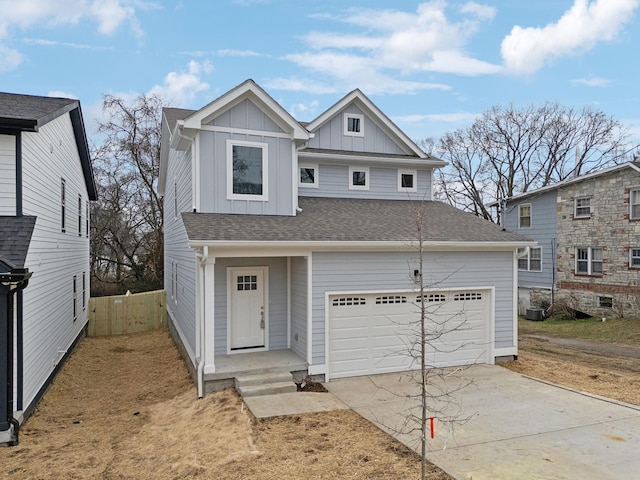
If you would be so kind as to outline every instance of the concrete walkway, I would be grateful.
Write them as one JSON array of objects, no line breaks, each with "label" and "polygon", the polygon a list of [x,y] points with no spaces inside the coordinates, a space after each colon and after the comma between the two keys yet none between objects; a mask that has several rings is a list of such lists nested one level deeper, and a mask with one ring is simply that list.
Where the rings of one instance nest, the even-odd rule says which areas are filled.
[{"label": "concrete walkway", "polygon": [[349,407],[341,401],[334,395],[330,393],[312,392],[293,392],[242,398],[255,417],[259,419],[280,416],[322,412],[340,409],[348,409]]},{"label": "concrete walkway", "polygon": [[[458,479],[488,480],[507,479],[600,479],[640,479],[640,408],[555,386],[526,377],[498,366],[478,365],[467,368],[447,370],[447,378],[438,385],[453,390],[463,387],[451,397],[460,407],[448,403],[446,415],[469,420],[450,429],[450,423],[435,421],[435,438],[428,443],[428,459]],[[325,385],[330,392],[354,410],[410,447],[419,452],[418,434],[404,433],[407,413],[418,407],[419,399],[406,397],[416,391],[407,373],[381,375],[334,380]]]}]

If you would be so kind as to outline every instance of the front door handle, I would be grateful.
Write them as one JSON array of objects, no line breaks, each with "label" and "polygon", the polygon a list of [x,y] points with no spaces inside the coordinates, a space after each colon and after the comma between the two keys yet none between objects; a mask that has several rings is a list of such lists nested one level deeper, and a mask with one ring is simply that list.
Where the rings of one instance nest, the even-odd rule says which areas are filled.
[{"label": "front door handle", "polygon": [[265,313],[264,310],[264,306],[262,306],[261,309],[261,315],[260,328],[263,329],[265,328],[265,322],[264,317]]}]

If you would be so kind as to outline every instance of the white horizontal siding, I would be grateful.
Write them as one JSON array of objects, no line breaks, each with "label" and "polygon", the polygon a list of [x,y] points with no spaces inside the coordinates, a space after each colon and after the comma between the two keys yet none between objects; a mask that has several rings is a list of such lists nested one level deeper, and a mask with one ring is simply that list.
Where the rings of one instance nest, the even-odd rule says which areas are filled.
[{"label": "white horizontal siding", "polygon": [[15,148],[16,142],[16,137],[12,135],[0,135],[0,215],[16,215],[16,175],[15,177],[16,152]]},{"label": "white horizontal siding", "polygon": [[[366,291],[383,292],[387,290],[412,290],[416,288],[412,278],[412,271],[417,268],[417,252],[336,253],[313,253],[313,364],[325,364],[325,292]],[[482,287],[495,287],[495,348],[512,347],[514,322],[513,311],[513,252],[483,252],[479,253],[467,252],[425,252],[424,272],[426,285],[441,288]]]},{"label": "white horizontal siding", "polygon": [[[180,212],[191,211],[193,201],[192,194],[192,164],[191,149],[185,152],[171,151],[167,174],[167,184],[163,201],[164,206],[164,283],[167,296],[167,307],[187,351],[191,357],[191,361],[195,364],[196,344],[196,256],[194,251],[189,248],[187,236]],[[177,279],[176,292],[172,293],[172,264],[177,264]],[[177,212],[175,207],[177,190]]]},{"label": "white horizontal siding", "polygon": [[[25,265],[33,274],[28,287],[24,291],[24,408],[28,406],[88,321],[87,305],[89,294],[89,241],[83,224],[82,235],[78,236],[78,194],[82,199],[82,225],[86,218],[85,203],[88,197],[81,164],[69,115],[65,114],[42,126],[38,133],[24,133],[22,139],[23,165],[23,211],[25,215],[35,215],[37,219]],[[67,199],[66,232],[61,232],[61,178],[65,178]],[[73,276],[77,277],[77,319],[73,318]],[[85,305],[82,304],[82,281],[83,271],[85,276]]]},{"label": "white horizontal siding", "polygon": [[306,358],[306,353],[307,337],[306,333],[307,327],[307,262],[304,257],[292,257],[291,262],[291,337],[290,339],[291,349],[302,358]]},{"label": "white horizontal siding", "polygon": [[431,170],[417,170],[417,192],[398,191],[398,170],[407,170],[402,167],[369,167],[369,190],[349,190],[349,166],[321,163],[318,167],[318,188],[299,187],[299,196],[327,197],[332,198],[360,198],[400,200],[431,199]]}]

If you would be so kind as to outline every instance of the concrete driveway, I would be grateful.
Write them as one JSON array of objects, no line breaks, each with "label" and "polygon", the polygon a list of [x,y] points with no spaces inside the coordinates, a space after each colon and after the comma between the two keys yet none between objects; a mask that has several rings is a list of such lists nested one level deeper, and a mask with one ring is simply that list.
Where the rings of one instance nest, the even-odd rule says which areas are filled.
[{"label": "concrete driveway", "polygon": [[[446,379],[434,379],[434,387],[446,387],[451,391],[463,387],[451,395],[457,406],[448,402],[440,403],[446,417],[470,418],[465,424],[451,426],[445,421],[435,421],[435,440],[428,439],[428,459],[458,479],[581,479],[640,479],[640,408],[603,398],[566,389],[528,378],[498,366],[477,365],[464,369],[446,370]],[[328,390],[354,410],[416,451],[420,451],[418,433],[406,433],[413,425],[405,425],[407,413],[419,405],[419,398],[407,398],[416,391],[408,373],[379,375],[333,380],[325,384]]]}]

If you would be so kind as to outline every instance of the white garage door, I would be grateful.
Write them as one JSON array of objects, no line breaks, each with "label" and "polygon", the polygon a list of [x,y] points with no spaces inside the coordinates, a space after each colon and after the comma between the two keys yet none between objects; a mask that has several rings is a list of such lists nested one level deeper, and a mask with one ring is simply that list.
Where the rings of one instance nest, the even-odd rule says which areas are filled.
[{"label": "white garage door", "polygon": [[[419,367],[419,360],[415,360],[409,352],[412,348],[418,356],[420,351],[419,341],[421,296],[413,292],[401,293],[357,294],[336,295],[329,297],[329,372],[331,378],[336,378],[398,371]],[[490,326],[491,290],[469,290],[442,291],[425,293],[426,325],[425,331],[429,332],[426,365],[436,367],[482,363],[491,363]]]}]

